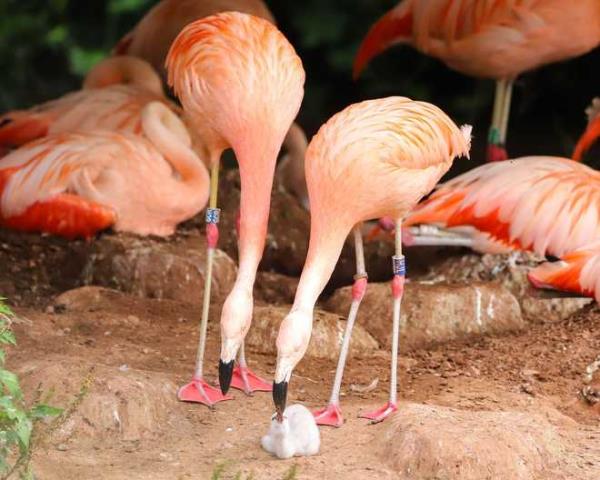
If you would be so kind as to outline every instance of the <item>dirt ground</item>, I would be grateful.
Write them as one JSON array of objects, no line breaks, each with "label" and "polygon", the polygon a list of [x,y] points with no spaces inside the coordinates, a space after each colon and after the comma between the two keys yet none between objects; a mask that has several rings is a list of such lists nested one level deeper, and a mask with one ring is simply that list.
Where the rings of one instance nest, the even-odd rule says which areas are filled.
[{"label": "dirt ground", "polygon": [[[220,478],[285,479],[499,478],[590,479],[600,476],[600,404],[590,404],[581,397],[586,367],[600,354],[600,308],[590,305],[564,322],[546,323],[541,320],[520,333],[444,344],[427,349],[401,352],[399,391],[401,404],[395,418],[374,426],[357,417],[359,412],[381,406],[387,400],[390,355],[385,351],[350,359],[344,380],[342,406],[346,422],[341,429],[321,428],[322,448],[318,456],[279,462],[260,449],[259,439],[267,430],[272,408],[270,394],[247,397],[235,391],[235,400],[219,404],[213,411],[199,405],[179,403],[174,396],[177,387],[189,381],[195,353],[199,307],[176,301],[137,298],[113,291],[89,287],[55,299],[59,291],[74,287],[67,277],[51,285],[28,253],[37,246],[24,242],[20,251],[0,244],[0,258],[8,267],[0,276],[0,285],[10,290],[2,293],[14,299],[20,320],[15,326],[19,346],[9,354],[9,365],[20,373],[25,390],[32,394],[38,387],[54,393],[52,403],[67,406],[87,380],[89,389],[73,415],[40,446],[33,459],[39,479],[210,479],[219,468],[225,470]],[[463,463],[460,451],[454,459],[451,445],[436,444],[437,437],[455,439],[457,447],[468,441],[464,425],[470,421],[487,431],[486,415],[496,416],[493,424],[499,444],[519,436],[518,428],[544,428],[532,450],[543,462],[523,456],[515,460],[512,447],[476,451],[486,443],[472,442],[478,465]],[[312,359],[299,364],[290,387],[290,403],[302,402],[312,409],[326,404],[335,367],[334,361]],[[219,340],[217,324],[211,323],[206,357],[208,379],[215,380]],[[272,376],[275,358],[248,351],[251,367],[268,379]],[[428,418],[449,415],[459,419],[444,426],[429,424]],[[49,255],[63,256],[60,243]],[[376,389],[364,388],[377,379]],[[425,406],[433,412],[422,417]]]}]

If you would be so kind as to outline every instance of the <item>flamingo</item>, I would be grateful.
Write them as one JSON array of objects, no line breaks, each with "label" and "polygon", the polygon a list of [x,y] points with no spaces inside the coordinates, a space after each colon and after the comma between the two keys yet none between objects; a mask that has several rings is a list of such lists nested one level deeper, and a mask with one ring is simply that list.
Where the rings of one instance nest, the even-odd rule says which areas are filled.
[{"label": "flamingo", "polygon": [[[353,300],[342,345],[333,388],[328,407],[315,413],[317,422],[322,425],[342,426],[343,421],[339,403],[339,392],[352,329],[367,283],[360,222],[387,215],[401,221],[423,196],[427,194],[450,167],[455,157],[469,154],[471,128],[467,126],[460,129],[438,107],[399,96],[356,103],[332,117],[319,131],[309,145],[305,162],[311,213],[311,225],[309,249],[292,308],[281,324],[277,340],[278,355],[273,388],[273,399],[278,412],[285,411],[288,385],[293,370],[304,354],[310,340],[315,303],[331,275],[348,234],[353,230],[356,254],[357,272],[352,292]],[[388,403],[381,410],[361,415],[375,422],[381,421],[396,410],[396,381],[400,308],[403,291],[405,270],[400,228],[396,231],[396,252],[393,258],[393,331],[390,397]]]},{"label": "flamingo", "polygon": [[220,12],[231,11],[237,11],[263,18],[275,24],[275,20],[268,8],[262,0],[162,0],[153,7],[138,23],[135,27],[120,40],[114,50],[115,54],[136,56],[148,61],[162,76],[166,78],[165,61],[170,47],[179,33],[185,26],[194,21]]},{"label": "flamingo", "polygon": [[528,277],[531,283],[537,288],[552,289],[576,293],[595,298],[596,302],[600,302],[600,241],[596,240],[588,245],[562,256],[558,262],[546,262],[529,272]]},{"label": "flamingo", "polygon": [[164,95],[161,80],[149,64],[135,57],[113,57],[103,61],[90,71],[85,80],[83,90],[68,94],[58,99],[44,103],[27,110],[13,111],[0,115],[0,149],[6,150],[23,145],[28,142],[49,135],[75,131],[106,130],[128,132],[138,134],[142,132],[141,110],[147,104],[154,101],[162,102],[174,111],[178,108],[168,101]]},{"label": "flamingo", "polygon": [[[540,255],[562,256],[585,246],[595,239],[600,239],[600,173],[585,165],[566,158],[552,157],[527,157],[507,162],[486,164],[459,176],[439,186],[429,199],[418,206],[406,219],[403,226],[428,225],[445,228],[467,227],[479,238],[484,235],[495,245],[501,245],[508,249],[531,250]],[[442,237],[441,243],[446,243]]]},{"label": "flamingo", "polygon": [[41,231],[70,238],[81,237],[87,238],[108,227],[141,235],[171,235],[177,224],[192,217],[204,208],[208,199],[209,176],[207,169],[191,148],[190,136],[180,119],[161,102],[150,102],[141,112],[142,129],[145,136],[105,131],[53,134],[32,142],[12,152],[0,160],[0,226],[25,231]]},{"label": "flamingo", "polygon": [[593,145],[600,135],[600,98],[595,98],[590,106],[585,110],[588,118],[588,126],[576,145],[573,155],[573,159],[577,161],[581,161],[586,151]]},{"label": "flamingo", "polygon": [[[250,326],[253,308],[253,287],[257,270],[264,248],[276,160],[284,138],[299,110],[303,96],[305,76],[301,61],[285,37],[269,21],[240,12],[226,12],[198,20],[185,27],[173,43],[167,58],[169,82],[180,99],[189,120],[208,148],[211,171],[211,196],[206,218],[208,247],[207,268],[196,368],[192,381],[179,390],[179,400],[198,402],[210,406],[231,397],[226,396],[231,385],[249,394],[257,390],[270,390],[270,385],[248,370],[243,347],[243,339]],[[203,380],[203,362],[210,294],[212,260],[218,239],[217,189],[220,157],[224,149],[232,147],[240,167],[241,187],[239,226],[239,268],[235,284],[224,304],[221,316],[221,351],[219,365],[220,392]],[[234,360],[239,350],[239,365],[234,371]]]},{"label": "flamingo", "polygon": [[550,63],[561,61],[587,53],[600,44],[600,2],[596,0],[580,0],[567,4],[561,0],[403,0],[373,25],[360,47],[354,63],[354,77],[358,76],[370,60],[396,42],[410,44],[418,50],[441,60],[450,68],[467,75],[496,79],[496,93],[492,120],[488,140],[488,161],[506,160],[505,144],[514,78],[525,72]]}]

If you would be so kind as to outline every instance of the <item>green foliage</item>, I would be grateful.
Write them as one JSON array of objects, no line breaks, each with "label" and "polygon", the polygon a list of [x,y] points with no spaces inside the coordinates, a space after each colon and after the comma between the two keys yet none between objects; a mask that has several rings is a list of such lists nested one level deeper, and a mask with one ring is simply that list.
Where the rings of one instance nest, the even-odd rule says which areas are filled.
[{"label": "green foliage", "polygon": [[5,368],[5,346],[12,346],[16,344],[14,335],[10,328],[13,315],[9,307],[4,303],[4,299],[0,298],[0,457],[0,478],[7,479],[18,474],[22,480],[33,479],[30,462],[36,423],[49,417],[59,416],[61,410],[47,405],[39,401],[39,397],[31,406],[27,406],[16,375]]}]

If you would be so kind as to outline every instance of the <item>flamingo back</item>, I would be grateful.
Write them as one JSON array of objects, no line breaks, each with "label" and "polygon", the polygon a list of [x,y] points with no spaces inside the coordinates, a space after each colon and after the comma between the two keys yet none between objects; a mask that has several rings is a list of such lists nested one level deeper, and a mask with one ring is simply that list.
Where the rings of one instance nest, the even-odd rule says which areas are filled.
[{"label": "flamingo back", "polygon": [[[202,119],[202,124],[195,124],[209,144],[217,145],[223,148],[230,146],[236,147],[243,140],[269,132],[277,141],[278,149],[292,121],[298,112],[303,95],[303,88],[305,76],[301,61],[288,41],[269,21],[237,12],[228,12],[204,18],[185,27],[174,42],[167,58],[169,83],[174,89],[191,119]],[[253,125],[260,130],[247,131]]]},{"label": "flamingo back", "polygon": [[403,97],[390,97],[384,99],[372,100],[353,105],[332,117],[319,131],[310,143],[306,158],[306,175],[312,215],[328,214],[354,224],[360,221],[383,216],[402,217],[425,195],[429,192],[451,165],[456,156],[469,156],[471,127],[458,128],[444,112],[432,104],[414,101]]},{"label": "flamingo back", "polygon": [[551,254],[559,256],[589,243],[589,239],[600,236],[600,174],[586,166],[567,159],[552,157],[526,157],[518,160],[483,165],[442,185],[406,219],[405,225],[434,224],[447,227],[458,226],[471,226],[517,248],[532,250],[541,255]]}]

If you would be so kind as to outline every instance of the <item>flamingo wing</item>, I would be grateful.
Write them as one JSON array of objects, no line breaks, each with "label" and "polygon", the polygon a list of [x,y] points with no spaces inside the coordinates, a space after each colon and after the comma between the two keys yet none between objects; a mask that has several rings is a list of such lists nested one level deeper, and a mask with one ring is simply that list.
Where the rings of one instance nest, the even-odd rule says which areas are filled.
[{"label": "flamingo wing", "polygon": [[585,166],[566,159],[551,157],[530,157],[513,161],[483,165],[440,186],[431,197],[416,208],[406,220],[406,225],[433,224],[444,227],[471,226],[514,248],[532,250],[542,255],[549,254],[558,256],[588,243],[590,239],[600,235],[600,174]]},{"label": "flamingo wing", "polygon": [[529,280],[535,287],[569,292],[580,293],[586,296],[594,297],[596,301],[600,301],[600,242],[595,242],[594,244],[564,255],[559,262],[547,262],[532,270],[528,275]]},{"label": "flamingo wing", "polygon": [[95,233],[112,225],[116,220],[116,214],[112,209],[89,198],[78,195],[82,191],[93,192],[92,179],[97,177],[104,167],[101,157],[111,156],[111,152],[115,147],[108,142],[117,142],[118,135],[106,133],[97,135],[87,134],[69,134],[55,135],[33,142],[6,156],[0,163],[0,225],[24,231],[41,231],[70,238],[81,237],[87,238]]}]

